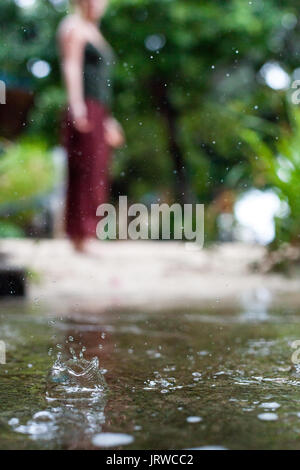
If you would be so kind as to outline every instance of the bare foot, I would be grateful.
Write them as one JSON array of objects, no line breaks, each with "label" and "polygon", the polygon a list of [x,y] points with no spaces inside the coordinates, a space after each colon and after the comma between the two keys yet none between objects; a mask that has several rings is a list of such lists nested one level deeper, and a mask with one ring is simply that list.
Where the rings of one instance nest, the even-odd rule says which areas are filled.
[{"label": "bare foot", "polygon": [[75,251],[81,253],[85,253],[86,251],[85,240],[83,239],[73,239],[72,241],[73,247]]},{"label": "bare foot", "polygon": [[75,251],[78,253],[86,255],[86,256],[96,258],[101,257],[101,252],[99,247],[100,243],[94,240],[81,239],[79,240],[72,240],[73,246]]}]

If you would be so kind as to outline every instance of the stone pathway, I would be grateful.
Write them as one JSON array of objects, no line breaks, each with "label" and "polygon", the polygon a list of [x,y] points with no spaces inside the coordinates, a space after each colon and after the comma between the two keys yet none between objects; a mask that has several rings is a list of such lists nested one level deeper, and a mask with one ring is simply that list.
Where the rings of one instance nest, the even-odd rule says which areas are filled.
[{"label": "stone pathway", "polygon": [[0,250],[9,254],[11,263],[24,266],[30,271],[28,290],[29,301],[41,305],[56,314],[71,314],[75,312],[97,314],[109,309],[145,309],[149,310],[172,309],[191,310],[214,305],[221,308],[233,302],[240,304],[251,301],[273,302],[285,305],[291,301],[300,305],[299,288],[299,279],[289,279],[280,275],[265,275],[253,272],[249,266],[264,255],[264,247],[236,244],[225,244],[198,251],[193,250],[194,245],[174,242],[157,242],[153,241],[137,242],[130,241],[104,242],[100,247],[101,255],[97,258],[76,254],[67,240],[10,240],[1,240]]}]

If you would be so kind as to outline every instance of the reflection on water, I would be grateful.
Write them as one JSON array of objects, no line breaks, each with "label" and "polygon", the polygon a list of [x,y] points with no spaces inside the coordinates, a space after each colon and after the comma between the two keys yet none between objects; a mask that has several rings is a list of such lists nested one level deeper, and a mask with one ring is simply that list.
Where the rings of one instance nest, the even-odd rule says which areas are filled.
[{"label": "reflection on water", "polygon": [[160,313],[129,312],[103,314],[97,318],[83,317],[75,319],[46,319],[7,312],[0,320],[0,336],[7,344],[7,364],[0,367],[0,412],[0,448],[46,448],[87,449],[100,448],[175,449],[298,448],[300,427],[300,380],[298,371],[291,362],[292,342],[300,338],[300,315],[295,311],[269,311],[267,294],[259,294],[266,306],[258,308],[257,299],[246,299],[249,309],[215,310],[191,313],[180,312]]},{"label": "reflection on water", "polygon": [[240,298],[242,306],[244,307],[241,315],[243,320],[248,322],[253,321],[264,321],[268,320],[269,316],[269,312],[270,306],[272,302],[272,296],[269,290],[263,287],[252,290],[243,292]]},{"label": "reflection on water", "polygon": [[36,441],[42,441],[51,442],[51,446],[57,447],[61,446],[69,449],[88,446],[94,434],[101,431],[102,426],[105,421],[104,408],[104,404],[95,403],[92,409],[87,406],[82,406],[82,404],[75,406],[69,405],[53,406],[47,410],[42,411],[35,413],[23,426],[17,422],[8,422],[16,433],[21,433]]},{"label": "reflection on water", "polygon": [[34,413],[33,417],[24,424],[20,424],[19,418],[11,418],[8,423],[15,432],[27,435],[34,440],[51,442],[56,445],[71,448],[83,445],[82,439],[88,444],[95,434],[100,432],[105,421],[104,409],[106,402],[107,385],[99,368],[99,359],[95,357],[89,361],[75,356],[71,359],[64,361],[59,353],[58,357],[54,363],[47,377],[45,396],[49,405],[46,409]]}]

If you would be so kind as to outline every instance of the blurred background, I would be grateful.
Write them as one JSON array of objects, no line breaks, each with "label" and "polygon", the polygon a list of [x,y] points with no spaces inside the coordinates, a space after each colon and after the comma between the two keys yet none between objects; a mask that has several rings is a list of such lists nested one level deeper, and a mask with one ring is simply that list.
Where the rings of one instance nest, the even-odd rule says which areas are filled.
[{"label": "blurred background", "polygon": [[[119,195],[127,195],[129,203],[205,203],[205,249],[199,250],[193,243],[172,241],[107,241],[97,243],[100,257],[77,254],[64,236],[63,223],[66,170],[66,156],[61,144],[60,120],[67,103],[59,67],[56,27],[70,7],[67,0],[0,0],[0,79],[6,86],[6,105],[0,104],[0,297],[26,296],[29,302],[0,302],[0,338],[7,346],[7,366],[0,368],[0,447],[6,449],[48,448],[76,449],[101,447],[101,431],[108,432],[104,446],[117,448],[126,443],[137,449],[290,449],[299,447],[299,370],[291,359],[295,344],[299,344],[300,204],[300,110],[295,98],[300,98],[296,81],[300,79],[300,5],[293,0],[111,0],[101,28],[115,52],[113,113],[125,129],[126,145],[115,153],[111,170],[110,201],[117,205]],[[90,392],[97,383],[90,371],[98,370],[97,356],[111,393],[101,397]],[[65,371],[73,371],[76,355],[88,374],[89,382],[65,382]],[[87,390],[92,400],[82,398]]]},{"label": "blurred background", "polygon": [[[299,245],[300,211],[300,110],[291,100],[293,81],[300,78],[300,25],[297,8],[293,0],[232,0],[224,1],[174,0],[112,0],[102,25],[103,32],[115,50],[118,60],[114,73],[114,113],[125,128],[127,145],[116,153],[112,169],[111,199],[116,200],[119,195],[126,194],[130,200],[149,204],[160,201],[202,202],[206,207],[206,242],[236,240],[259,243],[277,248],[284,244]],[[60,143],[60,118],[65,106],[65,98],[61,81],[55,35],[58,24],[69,8],[67,0],[5,0],[1,2],[0,63],[0,79],[5,82],[7,89],[6,106],[0,105],[0,237],[53,237],[62,235],[62,224],[65,166],[65,155]]]}]

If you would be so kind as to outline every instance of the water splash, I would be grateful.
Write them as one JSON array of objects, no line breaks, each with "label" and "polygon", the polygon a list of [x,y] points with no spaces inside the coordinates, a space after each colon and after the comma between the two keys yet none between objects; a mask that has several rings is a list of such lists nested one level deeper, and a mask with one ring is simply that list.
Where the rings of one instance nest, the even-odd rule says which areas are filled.
[{"label": "water splash", "polygon": [[60,352],[47,377],[46,398],[49,404],[48,408],[35,413],[30,420],[23,424],[16,418],[11,419],[8,423],[16,433],[26,434],[33,440],[54,442],[58,445],[66,448],[79,447],[84,444],[88,446],[92,436],[96,433],[101,433],[105,418],[106,393],[108,389],[107,385],[99,367],[99,359],[95,357],[89,361],[81,357],[77,358],[74,354],[72,359],[64,361]]},{"label": "water splash", "polygon": [[61,355],[58,353],[58,357],[48,375],[46,397],[50,400],[66,400],[97,399],[105,394],[108,388],[104,378],[99,368],[99,361],[97,357],[94,357],[90,362],[82,357],[78,358],[74,355],[73,358],[63,362]]}]

